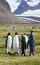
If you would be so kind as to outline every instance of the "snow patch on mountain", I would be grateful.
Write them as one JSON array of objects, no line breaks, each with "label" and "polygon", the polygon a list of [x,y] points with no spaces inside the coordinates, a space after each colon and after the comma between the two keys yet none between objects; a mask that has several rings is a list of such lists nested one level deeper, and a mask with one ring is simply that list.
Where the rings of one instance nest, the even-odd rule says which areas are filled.
[{"label": "snow patch on mountain", "polygon": [[[24,1],[30,6],[34,6],[38,5],[39,2],[40,4],[40,0],[6,0],[9,4],[12,12],[14,13],[14,12],[18,7],[21,3],[23,1]],[[29,10],[25,11],[19,15],[20,14],[15,15],[17,14],[14,15],[19,16],[33,16],[40,17],[40,9],[32,10],[28,9]],[[38,7],[40,8],[40,6]]]},{"label": "snow patch on mountain", "polygon": [[16,0],[6,0],[9,4],[12,12],[14,12],[20,4],[21,3]]},{"label": "snow patch on mountain", "polygon": [[36,10],[32,11],[34,10],[28,10],[28,11],[21,14],[19,15],[15,15],[18,16],[31,16],[40,17],[40,16],[39,12],[40,14],[40,9]]}]

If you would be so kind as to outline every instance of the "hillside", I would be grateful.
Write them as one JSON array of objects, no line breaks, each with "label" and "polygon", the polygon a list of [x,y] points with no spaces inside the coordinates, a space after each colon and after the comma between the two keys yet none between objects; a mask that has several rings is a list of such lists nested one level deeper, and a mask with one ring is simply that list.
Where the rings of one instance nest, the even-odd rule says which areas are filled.
[{"label": "hillside", "polygon": [[31,22],[31,21],[26,19],[26,20],[22,18],[15,16],[11,11],[9,4],[4,0],[0,0],[0,25],[10,25],[19,24],[17,25],[22,24],[33,23],[35,22]]},{"label": "hillside", "polygon": [[4,0],[0,0],[0,6],[4,7],[8,10],[11,10],[10,5]]},{"label": "hillside", "polygon": [[[8,4],[5,0],[0,0],[0,24],[8,24],[6,25],[11,24],[13,24],[15,21],[15,16],[13,15],[12,14],[10,10],[10,6]],[[6,4],[6,5],[5,6],[5,4]]]},{"label": "hillside", "polygon": [[[12,25],[18,23],[18,24],[23,23],[25,23],[25,21],[21,20],[17,17],[15,17],[15,15],[11,13],[11,10],[9,4],[4,0],[0,0],[0,24],[3,25]],[[23,21],[23,22],[22,23],[22,21]]]},{"label": "hillside", "polygon": [[32,18],[32,19],[40,21],[40,17],[36,17],[30,16],[26,18]]}]

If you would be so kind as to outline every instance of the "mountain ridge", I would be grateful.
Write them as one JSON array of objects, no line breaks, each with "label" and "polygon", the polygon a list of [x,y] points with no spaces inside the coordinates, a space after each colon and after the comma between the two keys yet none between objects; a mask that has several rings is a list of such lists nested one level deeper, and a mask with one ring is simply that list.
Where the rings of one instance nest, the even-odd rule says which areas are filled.
[{"label": "mountain ridge", "polygon": [[[1,25],[15,25],[15,24],[20,24],[20,23],[28,23],[24,20],[23,19],[20,19],[17,17],[11,11],[9,6],[8,3],[5,2],[5,0],[2,0],[2,1],[0,0],[0,23]],[[6,3],[4,4],[3,1]],[[6,8],[7,5],[7,8]],[[5,4],[6,4],[6,5]],[[5,6],[4,6],[5,5]]]},{"label": "mountain ridge", "polygon": [[[14,14],[11,13],[10,7],[8,3],[6,3],[6,1],[5,0],[0,0],[0,24],[2,24],[2,25],[11,25],[11,24],[14,24],[16,20],[16,18]],[[5,4],[7,4],[5,5]],[[4,3],[5,3],[5,4]]]},{"label": "mountain ridge", "polygon": [[2,6],[6,8],[6,9],[11,11],[11,10],[10,6],[6,0],[0,0],[0,7],[2,4]]}]

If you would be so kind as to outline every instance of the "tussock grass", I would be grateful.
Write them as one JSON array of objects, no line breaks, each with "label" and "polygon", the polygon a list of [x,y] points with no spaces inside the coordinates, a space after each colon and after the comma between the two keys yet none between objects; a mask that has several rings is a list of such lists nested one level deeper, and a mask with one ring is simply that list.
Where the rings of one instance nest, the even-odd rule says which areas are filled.
[{"label": "tussock grass", "polygon": [[[11,54],[10,55],[6,54],[5,49],[5,38],[4,37],[8,34],[6,33],[11,32],[12,37],[14,37],[14,35],[15,31],[13,30],[12,32],[12,27],[8,27],[4,26],[6,27],[1,26],[0,29],[0,65],[40,65],[40,48],[35,47],[35,54],[36,52],[35,56],[13,56],[13,50],[12,48],[10,52]],[[19,34],[23,34],[25,32],[27,34],[29,34],[30,33],[31,27],[29,26],[30,27],[26,26],[27,27],[23,26],[17,26],[16,29],[17,27],[17,31]],[[35,43],[36,47],[38,45],[40,45],[40,29],[39,28],[37,29],[35,28],[31,30],[35,31],[34,32],[33,34],[34,34],[35,39]],[[20,48],[20,54],[21,52],[21,47]],[[19,38],[21,41],[21,36]],[[21,42],[20,41],[20,46],[21,46]]]}]

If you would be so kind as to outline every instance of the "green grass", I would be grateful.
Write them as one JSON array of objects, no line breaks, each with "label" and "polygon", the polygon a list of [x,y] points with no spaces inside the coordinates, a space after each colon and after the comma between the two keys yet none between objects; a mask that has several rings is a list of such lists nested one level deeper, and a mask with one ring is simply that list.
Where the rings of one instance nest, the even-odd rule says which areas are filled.
[{"label": "green grass", "polygon": [[[8,27],[4,26],[6,27],[2,26],[0,28],[0,65],[40,65],[40,48],[35,47],[35,54],[36,52],[35,56],[29,56],[31,57],[27,56],[13,56],[13,49],[11,49],[10,53],[12,54],[10,55],[6,54],[5,49],[5,38],[4,37],[8,34],[6,33],[11,32],[12,37],[14,37],[14,35],[15,31],[12,31],[12,27],[10,27],[12,26]],[[38,46],[40,45],[40,29],[38,27],[37,29],[35,28],[31,30],[35,31],[34,32],[33,34],[34,34],[35,41],[35,45]],[[27,34],[29,34],[31,29],[30,25],[28,28],[28,26],[24,27],[26,26],[17,26],[17,30],[18,34],[23,34],[25,32]],[[20,44],[20,54],[21,52],[21,42]],[[21,37],[18,38],[21,40]]]},{"label": "green grass", "polygon": [[16,56],[3,54],[4,55],[0,56],[0,65],[40,65],[40,54],[38,55],[28,57],[30,56],[28,56],[24,57],[26,56],[22,57],[24,56]]},{"label": "green grass", "polygon": [[[35,45],[40,45],[40,29],[39,28],[35,29],[37,28],[32,29],[29,25],[29,28],[27,25],[26,27],[22,26],[16,26],[18,34],[23,34],[25,32],[27,34],[29,34],[31,29],[32,30],[35,32],[33,32],[35,40]],[[4,26],[6,27],[1,26],[0,29],[0,42],[3,43],[4,43],[5,39],[4,38],[2,38],[6,36],[8,32],[11,32],[12,37],[14,37],[14,35],[15,31],[12,31],[12,27],[10,27],[12,26],[8,27]],[[21,41],[21,37],[19,37],[20,39]]]},{"label": "green grass", "polygon": [[11,49],[10,53],[12,54],[10,55],[6,54],[5,50],[5,46],[4,45],[0,45],[0,65],[30,65],[28,64],[33,65],[40,65],[40,48],[36,48],[35,51],[36,55],[35,53],[35,56],[27,56],[29,55],[25,56],[13,56],[13,49]]}]

